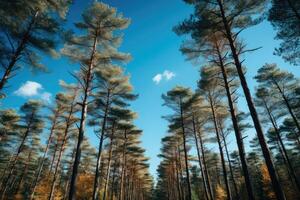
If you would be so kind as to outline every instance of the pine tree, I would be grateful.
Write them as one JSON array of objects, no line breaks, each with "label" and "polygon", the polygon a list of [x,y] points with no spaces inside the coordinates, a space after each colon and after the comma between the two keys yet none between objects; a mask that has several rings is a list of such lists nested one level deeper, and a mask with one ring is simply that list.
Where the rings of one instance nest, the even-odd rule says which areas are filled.
[{"label": "pine tree", "polygon": [[257,134],[270,175],[276,196],[279,200],[284,200],[285,196],[282,189],[274,167],[268,147],[265,140],[263,132],[256,109],[253,102],[252,98],[244,72],[240,56],[244,53],[252,50],[245,49],[245,44],[237,45],[239,34],[246,28],[260,22],[261,15],[260,14],[265,7],[266,1],[259,1],[251,0],[247,1],[237,0],[232,1],[212,0],[214,1],[208,0],[203,1],[197,0],[186,0],[185,2],[194,6],[195,10],[194,14],[174,29],[179,34],[190,34],[197,42],[197,38],[205,38],[212,33],[219,33],[228,41],[226,42],[230,48],[230,53],[234,62],[246,100]]},{"label": "pine tree", "polygon": [[14,156],[12,160],[10,165],[8,174],[6,176],[2,181],[1,196],[2,200],[5,196],[17,163],[20,156],[29,137],[36,137],[36,135],[40,134],[42,131],[44,124],[41,118],[40,111],[40,110],[42,106],[41,102],[33,100],[31,100],[27,102],[20,109],[23,114],[20,119],[21,121],[21,125],[20,123],[21,128],[22,136],[21,142],[17,149],[17,151]]},{"label": "pine tree", "polygon": [[75,24],[76,28],[83,34],[77,36],[70,34],[67,35],[67,41],[62,51],[64,55],[68,56],[72,60],[80,63],[81,67],[80,72],[75,76],[79,83],[82,91],[82,102],[78,103],[81,105],[81,113],[77,146],[73,169],[69,195],[69,200],[73,199],[76,192],[76,178],[78,173],[78,169],[80,161],[81,145],[84,136],[87,114],[87,109],[90,99],[91,92],[94,87],[92,83],[95,76],[96,69],[100,67],[104,67],[106,63],[111,63],[115,61],[124,61],[128,60],[128,55],[117,52],[116,48],[117,48],[121,38],[121,36],[116,34],[116,32],[127,27],[130,21],[117,13],[116,9],[112,8],[105,4],[97,2],[94,2],[91,6],[84,11],[82,15],[82,21]]},{"label": "pine tree", "polygon": [[118,106],[123,107],[129,106],[127,101],[136,99],[135,95],[131,94],[132,90],[132,87],[129,83],[129,77],[123,76],[123,72],[121,68],[112,66],[106,66],[96,71],[96,78],[97,80],[95,84],[98,89],[93,96],[95,98],[91,113],[95,119],[93,120],[95,125],[100,118],[100,133],[99,135],[100,139],[98,151],[97,162],[94,185],[93,199],[98,199],[99,185],[99,169],[100,165],[104,139],[106,134],[107,122],[110,117],[112,107]]},{"label": "pine tree", "polygon": [[167,94],[162,96],[165,102],[164,105],[168,106],[169,107],[175,112],[174,115],[167,117],[168,121],[172,124],[170,126],[174,128],[175,129],[180,129],[181,134],[182,134],[184,153],[185,166],[186,174],[186,178],[188,190],[188,194],[187,196],[188,200],[192,200],[192,192],[191,188],[189,166],[188,162],[187,137],[187,133],[185,125],[186,112],[187,110],[186,105],[191,97],[192,95],[190,89],[185,88],[177,86],[168,92],[167,93]]},{"label": "pine tree", "polygon": [[286,61],[297,66],[300,62],[299,56],[300,54],[300,48],[299,44],[300,32],[300,5],[299,1],[295,0],[272,0],[272,6],[269,12],[268,19],[271,23],[276,31],[277,31],[276,38],[277,39],[281,40],[280,47],[275,49],[275,54],[281,56]]},{"label": "pine tree", "polygon": [[66,15],[69,6],[72,0],[58,1],[50,0],[30,1],[22,0],[20,1],[15,1],[11,2],[3,1],[0,2],[0,15],[2,19],[0,23],[1,30],[0,35],[1,42],[0,47],[1,56],[0,57],[2,70],[0,84],[0,91],[2,92],[9,78],[13,76],[22,65],[27,65],[33,69],[46,70],[45,66],[40,63],[40,58],[39,51],[53,56],[57,56],[55,49],[57,45],[58,37],[57,33],[61,30],[61,25]]}]

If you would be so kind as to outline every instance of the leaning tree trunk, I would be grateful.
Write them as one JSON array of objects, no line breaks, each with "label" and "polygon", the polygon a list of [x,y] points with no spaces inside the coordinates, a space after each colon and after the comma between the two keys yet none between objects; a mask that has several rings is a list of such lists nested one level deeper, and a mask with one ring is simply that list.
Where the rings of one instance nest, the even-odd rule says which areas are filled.
[{"label": "leaning tree trunk", "polygon": [[87,115],[88,99],[90,95],[91,91],[91,86],[93,77],[94,59],[96,53],[97,41],[97,35],[95,35],[94,42],[92,49],[91,55],[88,66],[87,73],[85,79],[85,86],[83,94],[83,99],[81,105],[82,109],[81,110],[80,124],[79,129],[77,146],[75,156],[73,167],[72,175],[71,178],[70,187],[68,199],[70,200],[74,200],[76,199],[75,194],[76,196],[76,185],[79,166],[80,162],[81,154],[81,148],[84,137],[86,122]]},{"label": "leaning tree trunk", "polygon": [[[223,141],[226,155],[229,168],[230,173],[232,180],[233,186],[235,193],[235,199],[239,200],[240,198],[238,191],[237,185],[235,180],[232,167],[230,159],[229,152],[227,146],[226,137],[224,132],[223,131],[223,127],[220,125],[219,124],[220,128],[220,131]],[[220,122],[218,123],[220,124]]]},{"label": "leaning tree trunk", "polygon": [[2,184],[1,184],[3,188],[1,188],[1,200],[3,200],[5,198],[5,194],[9,184],[8,183],[12,175],[18,160],[20,154],[23,149],[25,142],[28,136],[30,131],[33,118],[33,117],[35,113],[33,112],[32,112],[29,123],[28,122],[27,128],[24,134],[23,138],[15,156],[15,157],[12,162],[12,166],[10,168],[8,176],[3,180]]},{"label": "leaning tree trunk", "polygon": [[180,100],[180,111],[181,127],[182,131],[183,145],[184,151],[185,165],[185,169],[187,178],[187,182],[188,196],[188,200],[192,200],[192,191],[191,187],[189,171],[188,160],[188,156],[186,144],[187,143],[186,139],[186,135],[185,131],[183,114],[183,107],[181,99]]},{"label": "leaning tree trunk", "polygon": [[109,151],[108,166],[107,165],[106,175],[104,191],[103,196],[103,200],[106,200],[106,196],[108,191],[108,187],[110,174],[111,162],[113,151],[114,134],[115,130],[115,122],[113,122],[112,129],[112,133],[110,142]]},{"label": "leaning tree trunk", "polygon": [[252,186],[250,177],[247,163],[246,156],[242,134],[239,127],[237,118],[231,95],[230,87],[228,81],[227,72],[225,68],[223,60],[218,46],[216,46],[218,55],[219,62],[219,66],[220,66],[224,82],[228,103],[230,110],[231,118],[235,134],[239,155],[241,161],[243,173],[244,178],[247,190],[248,199],[250,200],[254,200],[255,199]]},{"label": "leaning tree trunk", "polygon": [[59,110],[57,109],[55,112],[55,113],[52,126],[51,127],[50,132],[47,143],[43,156],[41,162],[40,166],[39,166],[37,174],[33,184],[33,188],[31,193],[30,200],[33,200],[34,198],[36,187],[38,182],[44,165],[44,161],[46,160],[46,156],[48,152],[49,147],[52,140],[53,135],[55,127],[56,127],[58,115],[59,114]]},{"label": "leaning tree trunk", "polygon": [[221,158],[222,167],[223,171],[223,175],[226,188],[227,198],[229,200],[233,199],[232,198],[232,197],[229,184],[228,182],[226,166],[224,157],[221,142],[219,130],[217,125],[217,121],[215,111],[214,105],[213,105],[211,100],[210,99],[210,104],[212,112],[213,121],[218,144],[220,156]]},{"label": "leaning tree trunk", "polygon": [[107,95],[107,97],[106,101],[105,108],[102,125],[101,129],[101,133],[100,137],[99,146],[97,157],[97,161],[95,175],[93,190],[93,200],[98,200],[98,196],[100,184],[99,177],[100,176],[99,172],[99,168],[101,164],[102,152],[103,145],[104,139],[104,135],[106,131],[106,125],[108,114],[110,102],[110,93],[108,90]]},{"label": "leaning tree trunk", "polygon": [[278,200],[285,200],[286,198],[277,175],[273,162],[271,158],[270,152],[266,142],[256,109],[253,102],[252,98],[242,67],[242,65],[239,59],[239,55],[236,49],[235,45],[230,26],[227,19],[225,15],[225,11],[223,6],[223,2],[221,0],[217,0],[221,15],[226,34],[226,37],[228,41],[234,61],[240,80],[242,88],[244,92],[247,103],[253,122],[263,154],[268,170],[272,183],[273,189]]},{"label": "leaning tree trunk", "polygon": [[126,151],[127,145],[127,131],[125,128],[124,135],[124,141],[123,146],[122,159],[123,163],[122,164],[121,170],[120,187],[119,200],[123,200],[124,194],[124,178],[126,169],[127,161]]},{"label": "leaning tree trunk", "polygon": [[280,131],[277,125],[277,123],[271,112],[270,108],[268,107],[267,102],[263,99],[264,106],[268,114],[270,120],[275,131],[277,138],[279,142],[279,144],[282,150],[283,156],[286,161],[287,166],[295,183],[298,190],[299,192],[300,190],[300,184],[295,171],[293,167],[290,159],[284,144],[281,137]]},{"label": "leaning tree trunk", "polygon": [[[178,164],[180,177],[181,180],[184,180],[183,175],[182,171],[183,172],[182,166],[181,153],[180,144],[177,143],[178,160]],[[184,186],[180,180],[180,184],[182,195],[182,199],[184,200],[186,199],[186,195],[185,191]]]},{"label": "leaning tree trunk", "polygon": [[74,106],[74,102],[76,97],[74,96],[73,102],[72,102],[70,111],[69,112],[68,117],[66,121],[66,126],[64,132],[64,134],[61,146],[59,152],[57,162],[55,168],[53,179],[52,181],[50,194],[48,199],[51,200],[54,198],[54,194],[57,180],[57,175],[58,171],[62,156],[64,152],[65,146],[67,141],[67,137],[69,132],[70,127],[72,123],[71,121],[73,113]]},{"label": "leaning tree trunk", "polygon": [[294,112],[287,97],[284,93],[284,92],[275,80],[274,83],[282,97],[288,110],[288,111],[292,118],[298,130],[298,133],[297,135],[299,138],[300,134],[300,125],[296,116],[294,113]]},{"label": "leaning tree trunk", "polygon": [[206,179],[205,177],[203,168],[200,154],[199,145],[197,135],[195,123],[195,119],[193,114],[192,118],[193,130],[193,131],[196,147],[197,154],[198,158],[199,167],[201,172],[203,184],[205,195],[206,199],[209,200],[210,200],[208,192],[207,184]]}]

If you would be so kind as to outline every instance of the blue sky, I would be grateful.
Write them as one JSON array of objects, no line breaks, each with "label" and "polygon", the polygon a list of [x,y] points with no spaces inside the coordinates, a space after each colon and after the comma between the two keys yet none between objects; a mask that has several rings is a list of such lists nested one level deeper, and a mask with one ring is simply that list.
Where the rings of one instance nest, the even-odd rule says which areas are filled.
[{"label": "blue sky", "polygon": [[[136,125],[144,131],[142,138],[142,145],[146,150],[146,154],[150,159],[151,164],[150,169],[152,174],[156,175],[156,168],[159,163],[157,156],[159,154],[161,138],[166,134],[167,122],[160,117],[169,113],[168,108],[162,107],[162,102],[161,95],[176,85],[181,85],[195,88],[198,77],[198,70],[199,66],[194,66],[190,63],[186,61],[179,51],[180,44],[184,38],[176,36],[172,31],[172,27],[182,20],[189,16],[193,10],[181,0],[154,0],[150,1],[134,0],[107,0],[103,2],[115,7],[127,17],[131,19],[131,24],[128,29],[124,31],[124,40],[120,50],[131,54],[133,58],[125,67],[127,72],[131,74],[131,82],[135,89],[135,93],[139,93],[139,98],[132,105],[133,109],[138,113],[139,117],[136,121]],[[47,74],[40,73],[34,74],[25,69],[21,70],[14,78],[9,81],[9,87],[7,90],[8,97],[1,103],[6,107],[18,108],[27,98],[18,96],[16,92],[20,86],[28,81],[39,83],[41,85],[34,85],[34,87],[40,88],[34,97],[47,99],[47,95],[52,94],[52,98],[60,89],[58,83],[60,79],[70,82],[74,81],[68,73],[79,67],[69,62],[65,58],[53,59],[46,57],[42,61],[51,71]],[[250,87],[253,91],[256,82],[251,78],[256,74],[257,69],[265,63],[271,63],[276,62],[281,68],[292,72],[299,77],[300,73],[298,68],[283,62],[281,58],[273,55],[274,47],[278,46],[278,41],[273,40],[275,33],[268,22],[264,22],[259,25],[246,30],[241,36],[250,48],[263,47],[261,49],[245,56],[246,60],[245,63],[248,69],[247,78]],[[76,0],[74,5],[71,8],[68,16],[67,27],[72,27],[72,23],[78,21],[82,10],[87,7],[90,1],[84,0]],[[176,74],[168,80],[163,74],[166,70],[170,73]],[[153,78],[159,74],[163,75],[159,83],[154,82]],[[247,109],[242,96],[240,99],[240,105],[243,110]],[[90,130],[88,136],[94,141],[95,138]]]}]

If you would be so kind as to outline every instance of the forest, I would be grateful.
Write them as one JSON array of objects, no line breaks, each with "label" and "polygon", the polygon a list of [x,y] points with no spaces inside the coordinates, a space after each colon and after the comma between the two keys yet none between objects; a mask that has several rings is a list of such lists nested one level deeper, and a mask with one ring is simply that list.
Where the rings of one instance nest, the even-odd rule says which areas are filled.
[{"label": "forest", "polygon": [[[173,84],[172,89],[161,94],[162,106],[168,110],[168,114],[162,114],[161,119],[167,122],[167,130],[160,142],[159,164],[154,175],[150,170],[151,160],[143,143],[143,130],[137,124],[139,110],[133,109],[132,105],[139,97],[131,82],[131,76],[126,69],[126,64],[130,62],[132,56],[121,49],[125,31],[131,23],[130,16],[125,16],[116,8],[101,1],[84,2],[85,8],[82,13],[75,13],[78,17],[72,28],[65,25],[70,13],[70,8],[76,1],[68,0],[0,0],[0,200],[177,200],[300,200],[300,79],[293,73],[273,61],[259,67],[255,75],[250,77],[247,73],[248,66],[244,62],[251,53],[259,56],[260,47],[249,48],[250,44],[241,36],[243,32],[266,21],[271,24],[279,45],[272,53],[297,70],[300,65],[300,0],[180,0],[193,11],[187,16],[181,16],[182,20],[173,25],[172,31],[182,41],[176,50],[198,70],[196,88]],[[56,93],[50,103],[46,101],[48,93],[44,93],[44,99],[27,99],[19,108],[6,103],[17,97],[8,90],[18,83],[18,77],[27,76],[26,70],[31,71],[33,76],[37,73],[50,73],[48,63],[43,62],[45,57],[50,62],[63,58],[74,68],[68,73],[72,82],[58,79],[60,91]],[[32,87],[43,88],[36,83],[28,81]],[[17,92],[30,93],[26,88]],[[248,84],[253,79],[256,84]]]}]

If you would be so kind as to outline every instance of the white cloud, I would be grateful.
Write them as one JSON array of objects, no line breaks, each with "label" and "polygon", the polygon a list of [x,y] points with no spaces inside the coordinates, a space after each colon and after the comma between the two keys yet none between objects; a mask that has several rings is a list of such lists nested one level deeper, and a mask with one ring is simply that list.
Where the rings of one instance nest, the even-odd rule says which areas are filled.
[{"label": "white cloud", "polygon": [[158,84],[163,80],[168,81],[174,78],[176,75],[175,73],[168,70],[166,70],[162,73],[160,73],[156,74],[152,79],[154,83],[155,82],[157,84]]},{"label": "white cloud", "polygon": [[48,92],[43,92],[40,96],[40,98],[48,103],[50,103],[51,102],[51,98],[52,94]]},{"label": "white cloud", "polygon": [[36,82],[31,81],[27,81],[24,85],[23,83],[22,86],[16,91],[14,93],[19,96],[27,97],[31,97],[37,95],[38,95],[39,91],[39,90],[43,89],[42,85]]},{"label": "white cloud", "polygon": [[27,81],[23,84],[22,84],[20,88],[14,92],[15,95],[20,96],[26,98],[38,98],[46,102],[46,103],[50,103],[52,94],[48,92],[42,90],[44,90],[44,89],[42,85],[40,83],[32,81]]},{"label": "white cloud", "polygon": [[162,74],[158,74],[154,76],[152,80],[157,84],[159,84],[162,78]]},{"label": "white cloud", "polygon": [[175,77],[175,73],[171,72],[172,71],[165,70],[163,74],[163,76],[167,79],[165,80],[170,80]]}]

